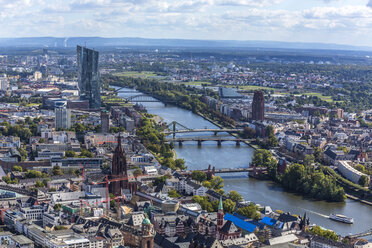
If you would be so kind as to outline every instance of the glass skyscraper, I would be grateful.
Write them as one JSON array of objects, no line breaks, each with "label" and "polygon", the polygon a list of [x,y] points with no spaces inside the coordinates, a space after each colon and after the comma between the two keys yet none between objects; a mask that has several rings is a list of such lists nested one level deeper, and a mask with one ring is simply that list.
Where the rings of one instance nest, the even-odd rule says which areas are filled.
[{"label": "glass skyscraper", "polygon": [[92,109],[99,109],[101,106],[100,88],[100,84],[98,64],[99,53],[91,49],[87,49],[86,47],[77,46],[77,54],[78,76],[78,86],[79,90],[80,100],[89,100],[89,107]]}]

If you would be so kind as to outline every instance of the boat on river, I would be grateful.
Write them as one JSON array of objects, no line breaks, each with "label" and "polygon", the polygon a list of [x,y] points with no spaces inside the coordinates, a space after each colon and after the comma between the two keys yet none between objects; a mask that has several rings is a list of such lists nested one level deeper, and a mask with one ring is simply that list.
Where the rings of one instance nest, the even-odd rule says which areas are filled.
[{"label": "boat on river", "polygon": [[354,223],[354,219],[349,217],[343,216],[345,215],[336,214],[332,214],[328,217],[332,220],[342,222],[348,224],[352,224]]}]

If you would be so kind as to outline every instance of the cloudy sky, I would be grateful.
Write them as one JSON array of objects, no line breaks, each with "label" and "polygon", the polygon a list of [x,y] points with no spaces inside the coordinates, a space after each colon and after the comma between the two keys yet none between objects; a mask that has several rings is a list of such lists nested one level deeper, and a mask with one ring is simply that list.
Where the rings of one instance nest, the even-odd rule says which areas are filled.
[{"label": "cloudy sky", "polygon": [[372,46],[372,0],[0,0],[0,37],[21,37],[44,36],[69,37],[74,36],[129,37],[159,38],[211,39],[228,40],[262,40],[285,41],[317,42]]}]

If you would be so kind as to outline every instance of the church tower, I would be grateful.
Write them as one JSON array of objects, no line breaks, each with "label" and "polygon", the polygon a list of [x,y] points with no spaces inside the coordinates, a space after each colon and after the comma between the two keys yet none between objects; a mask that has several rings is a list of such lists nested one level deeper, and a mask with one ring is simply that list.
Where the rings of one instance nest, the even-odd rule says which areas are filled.
[{"label": "church tower", "polygon": [[[117,146],[114,152],[112,162],[111,179],[120,178],[125,178],[128,176],[127,173],[127,168],[126,155],[123,147],[121,141],[121,137],[120,132],[118,136]],[[128,186],[128,179],[125,180],[113,182],[110,183],[109,192],[117,196],[121,195],[121,189],[123,188],[127,188]]]},{"label": "church tower", "polygon": [[219,237],[220,231],[223,226],[224,214],[223,209],[223,205],[222,196],[221,196],[219,201],[219,205],[217,215],[217,238]]}]

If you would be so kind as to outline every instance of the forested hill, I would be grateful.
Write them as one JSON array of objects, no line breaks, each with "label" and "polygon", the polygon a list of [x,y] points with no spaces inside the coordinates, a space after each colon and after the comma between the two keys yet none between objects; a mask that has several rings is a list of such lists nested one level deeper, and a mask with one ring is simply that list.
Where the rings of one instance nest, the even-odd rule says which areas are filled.
[{"label": "forested hill", "polygon": [[246,48],[287,49],[309,49],[332,50],[339,50],[372,51],[372,47],[362,47],[346,45],[323,43],[312,43],[290,42],[268,41],[256,41],[216,40],[202,40],[180,39],[158,39],[136,38],[125,37],[119,38],[87,37],[25,37],[23,38],[0,38],[0,46],[3,47],[73,47],[77,45],[82,45],[86,44],[91,47],[114,46],[144,46],[175,47],[206,47],[210,48],[217,47],[225,48],[232,47]]}]

